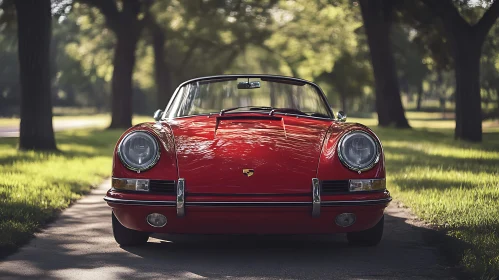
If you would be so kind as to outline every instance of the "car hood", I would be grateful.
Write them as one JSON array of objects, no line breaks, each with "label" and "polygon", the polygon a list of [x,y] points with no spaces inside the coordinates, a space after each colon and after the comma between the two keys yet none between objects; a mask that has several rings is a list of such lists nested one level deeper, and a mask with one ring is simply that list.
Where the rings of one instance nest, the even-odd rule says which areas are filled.
[{"label": "car hood", "polygon": [[[175,119],[167,122],[174,135],[179,177],[186,180],[186,194],[279,194],[283,193],[294,194],[311,193],[311,179],[317,176],[317,170],[323,142],[332,121],[328,120],[291,116],[279,115],[273,116],[254,114],[241,115],[237,114],[228,114],[224,116],[201,116]],[[249,174],[242,173],[247,169]]]}]

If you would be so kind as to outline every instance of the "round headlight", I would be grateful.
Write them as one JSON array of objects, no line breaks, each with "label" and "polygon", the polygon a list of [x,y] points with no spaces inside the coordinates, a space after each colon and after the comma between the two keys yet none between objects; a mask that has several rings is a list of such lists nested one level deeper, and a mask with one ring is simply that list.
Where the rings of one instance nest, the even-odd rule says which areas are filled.
[{"label": "round headlight", "polygon": [[379,147],[376,140],[369,134],[363,131],[353,131],[344,135],[341,139],[338,146],[338,154],[341,161],[348,168],[355,171],[364,171],[373,167],[379,160]]},{"label": "round headlight", "polygon": [[155,137],[150,134],[150,133],[142,131],[134,131],[125,136],[120,143],[118,147],[118,154],[121,161],[128,169],[139,172],[147,170],[153,167],[159,159],[160,152],[158,143]]}]

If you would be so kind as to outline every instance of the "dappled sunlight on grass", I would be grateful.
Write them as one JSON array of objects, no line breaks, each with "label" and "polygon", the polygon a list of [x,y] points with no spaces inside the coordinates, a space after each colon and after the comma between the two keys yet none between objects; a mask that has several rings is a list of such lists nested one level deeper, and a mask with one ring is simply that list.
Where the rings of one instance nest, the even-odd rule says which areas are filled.
[{"label": "dappled sunlight on grass", "polygon": [[418,143],[395,141],[384,141],[383,144],[384,147],[395,148],[399,148],[410,149],[416,152],[424,153],[424,154],[432,156],[438,156],[449,157],[457,159],[461,158],[464,159],[495,159],[499,158],[499,151],[488,151],[480,148],[466,147],[456,148],[448,145],[425,141],[419,142]]},{"label": "dappled sunlight on grass", "polygon": [[[442,129],[449,130],[453,130],[455,127],[455,122],[453,118],[453,113],[447,113],[444,119],[442,113],[426,112],[406,112],[406,116],[409,120],[409,124],[414,128],[424,129],[430,131],[439,131]],[[377,126],[378,122],[376,118],[376,114],[372,114],[374,115],[370,118],[348,117],[347,120],[349,122],[358,122],[370,127]],[[482,126],[485,132],[499,132],[499,120],[487,120],[482,123]]]},{"label": "dappled sunlight on grass", "polygon": [[[67,123],[72,121],[79,122],[91,121],[95,123],[97,127],[104,127],[109,126],[110,122],[111,122],[111,118],[110,114],[97,114],[93,115],[83,115],[53,116],[53,124],[55,125],[59,123]],[[0,126],[9,126],[7,127],[19,126],[20,122],[19,118],[0,118]],[[135,115],[133,116],[132,123],[135,124],[146,122],[153,121],[152,114],[151,112],[151,116]]]},{"label": "dappled sunlight on grass", "polygon": [[26,241],[36,229],[54,217],[58,210],[65,208],[73,201],[88,191],[111,173],[113,147],[122,131],[82,130],[57,133],[57,139],[59,152],[47,153],[17,151],[17,138],[0,139],[0,248],[11,249]]},{"label": "dappled sunlight on grass", "polygon": [[[114,146],[122,131],[114,130],[81,129],[56,133],[58,152],[46,153],[17,150],[18,138],[0,138],[0,251],[9,251],[30,239],[35,230],[53,218],[59,210],[66,208],[72,202],[88,191],[105,177],[110,176]],[[97,120],[100,127],[106,127],[111,119],[108,115],[94,115],[92,116],[63,116],[54,118],[54,122],[66,122],[86,120]],[[0,125],[18,125],[19,119],[0,119]],[[133,123],[135,124],[152,120],[152,117],[142,116],[134,116]]]},{"label": "dappled sunlight on grass", "polygon": [[499,244],[499,132],[485,133],[483,143],[470,143],[453,140],[453,131],[441,129],[438,133],[421,129],[403,130],[375,127],[374,129],[382,141],[386,157],[388,186],[394,197],[410,207],[417,216],[445,231],[448,235],[458,238],[466,243],[469,247],[463,249],[462,263],[468,270],[483,276],[493,278],[499,276],[499,246],[491,247],[489,246]]}]

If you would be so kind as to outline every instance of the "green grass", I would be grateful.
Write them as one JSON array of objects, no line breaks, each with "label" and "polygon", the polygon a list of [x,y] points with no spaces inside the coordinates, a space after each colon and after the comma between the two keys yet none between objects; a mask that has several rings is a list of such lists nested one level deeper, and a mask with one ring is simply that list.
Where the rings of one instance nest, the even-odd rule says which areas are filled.
[{"label": "green grass", "polygon": [[[109,114],[97,114],[95,115],[88,115],[72,116],[74,115],[54,116],[53,121],[54,124],[66,122],[77,121],[93,121],[96,123],[96,127],[105,127],[110,124],[111,118]],[[0,126],[8,127],[15,126],[19,126],[20,120],[19,118],[0,118]],[[148,121],[152,121],[152,116],[133,116],[133,123],[139,123]]]},{"label": "green grass", "polygon": [[[110,123],[110,115],[99,114],[98,115],[76,116],[54,116],[53,121],[54,123],[66,121],[79,120],[87,120],[96,121],[103,124],[101,125],[103,126]],[[20,122],[20,118],[0,118],[0,126],[18,126]]]},{"label": "green grass", "polygon": [[113,147],[122,131],[82,130],[56,133],[57,142],[60,152],[53,153],[23,152],[17,150],[17,138],[0,138],[0,252],[8,253],[27,241],[38,228],[54,218],[59,211],[67,207],[75,200],[101,182],[103,178],[109,176],[111,171]]},{"label": "green grass", "polygon": [[[432,131],[448,131],[450,134],[455,127],[455,121],[451,118],[455,117],[453,113],[446,113],[445,117],[444,119],[442,113],[430,112],[406,112],[406,116],[408,119],[411,126],[418,129],[424,129]],[[349,122],[357,122],[362,123],[370,127],[377,126],[378,122],[374,113],[371,118],[361,118],[353,117],[355,118],[348,117],[347,120]],[[489,121],[484,121],[482,125],[484,130],[488,132],[499,132],[499,120],[487,120]]]},{"label": "green grass", "polygon": [[[36,230],[54,218],[59,211],[69,206],[74,201],[111,174],[113,148],[122,131],[116,130],[103,130],[99,128],[94,129],[73,130],[56,133],[56,139],[59,152],[51,153],[29,152],[17,150],[18,138],[0,138],[0,256],[7,254],[30,239]],[[54,121],[88,119],[96,119],[104,121],[99,126],[104,127],[108,125],[109,117],[102,115],[83,117],[56,117]],[[153,119],[149,117],[134,116],[134,124]],[[0,119],[0,125],[5,125],[9,122]],[[19,122],[15,118],[10,121]]]},{"label": "green grass", "polygon": [[[483,279],[499,279],[499,132],[497,122],[484,122],[484,143],[474,144],[453,140],[453,130],[454,122],[450,120],[438,120],[421,113],[417,118],[413,114],[411,124],[415,130],[398,130],[390,128],[372,127],[382,141],[386,157],[387,171],[387,184],[394,198],[403,202],[420,218],[446,234],[443,246],[446,251],[454,254],[463,269],[475,277]],[[354,119],[371,125],[377,122],[372,119]]]},{"label": "green grass", "polygon": [[461,264],[469,271],[487,278],[494,279],[499,276],[499,133],[486,134],[483,144],[471,144],[452,141],[452,133],[424,132],[418,131],[401,133],[388,129],[376,129],[382,139],[386,154],[388,183],[395,198],[400,200],[410,207],[417,216],[443,230],[450,236],[463,242],[464,253],[461,258]]}]

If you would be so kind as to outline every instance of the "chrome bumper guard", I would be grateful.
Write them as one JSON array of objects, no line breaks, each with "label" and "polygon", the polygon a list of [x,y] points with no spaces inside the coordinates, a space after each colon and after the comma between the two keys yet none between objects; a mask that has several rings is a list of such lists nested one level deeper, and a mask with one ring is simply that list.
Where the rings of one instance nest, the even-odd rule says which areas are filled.
[{"label": "chrome bumper guard", "polygon": [[[152,206],[175,206],[176,208],[177,217],[185,217],[185,206],[227,207],[298,207],[302,206],[309,207],[311,202],[236,202],[185,202],[185,182],[184,178],[180,178],[177,183],[177,190],[176,201],[157,201],[131,200],[108,197],[104,197],[105,201],[110,203],[131,205]],[[321,201],[321,184],[319,178],[312,178],[312,217],[320,217],[321,207],[350,206],[367,206],[387,204],[393,199],[390,197],[372,200],[359,200],[337,201]]]},{"label": "chrome bumper guard", "polygon": [[184,178],[180,178],[178,181],[177,186],[176,205],[177,218],[178,217],[184,217],[185,215],[185,182]]},{"label": "chrome bumper guard", "polygon": [[320,182],[318,178],[313,178],[312,181],[312,216],[315,217],[319,217],[320,215],[321,200],[320,191],[321,187]]}]

